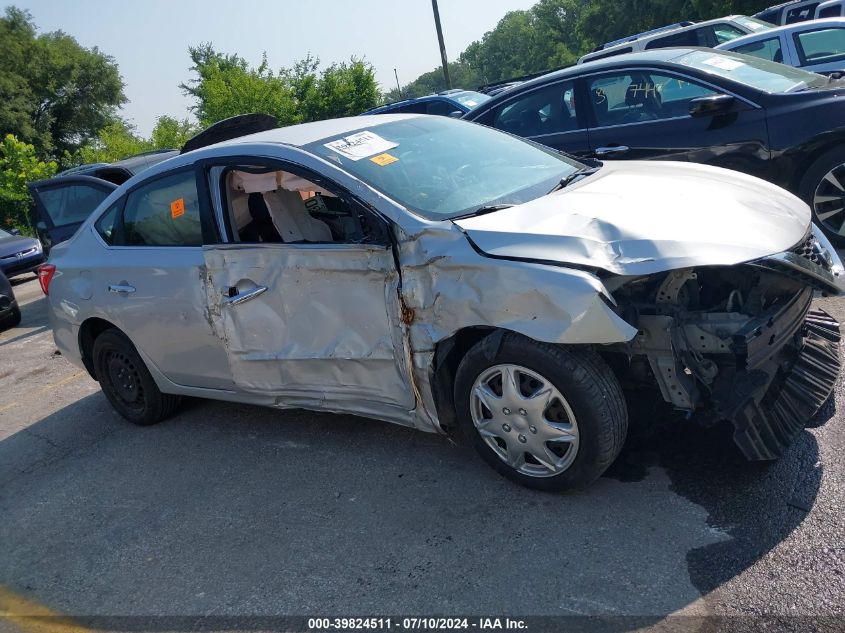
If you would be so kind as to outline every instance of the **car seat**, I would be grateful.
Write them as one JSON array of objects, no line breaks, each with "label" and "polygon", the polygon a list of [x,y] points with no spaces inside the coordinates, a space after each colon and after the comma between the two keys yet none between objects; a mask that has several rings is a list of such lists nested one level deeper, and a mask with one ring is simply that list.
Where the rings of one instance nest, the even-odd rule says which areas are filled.
[{"label": "car seat", "polygon": [[334,242],[333,236],[329,227],[326,223],[311,216],[308,211],[301,196],[298,192],[285,189],[277,189],[279,190],[263,193],[263,199],[267,206],[274,225],[286,242]]},{"label": "car seat", "polygon": [[645,79],[645,77],[640,77],[633,80],[626,90],[625,103],[629,108],[635,108],[639,111],[644,112],[648,112],[655,115],[659,115],[662,105],[662,100],[654,83]]},{"label": "car seat", "polygon": [[239,231],[240,241],[251,242],[275,242],[277,243],[286,241],[279,232],[274,224],[270,211],[261,193],[254,192],[248,194],[247,202],[249,215],[251,219],[249,223]]}]

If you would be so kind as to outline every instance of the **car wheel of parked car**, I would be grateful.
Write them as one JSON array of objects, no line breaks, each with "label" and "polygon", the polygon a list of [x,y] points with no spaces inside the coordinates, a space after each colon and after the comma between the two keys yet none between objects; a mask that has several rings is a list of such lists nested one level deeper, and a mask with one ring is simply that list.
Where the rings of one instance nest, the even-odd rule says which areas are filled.
[{"label": "car wheel of parked car", "polygon": [[127,337],[118,330],[110,329],[99,335],[94,342],[92,354],[96,377],[104,393],[114,408],[127,420],[137,425],[151,425],[170,415],[179,403],[180,397],[160,392],[139,354]]},{"label": "car wheel of parked car", "polygon": [[10,329],[19,325],[21,321],[22,317],[21,313],[20,308],[16,305],[5,318],[0,321],[0,330]]},{"label": "car wheel of parked car", "polygon": [[627,410],[619,382],[604,361],[593,351],[541,343],[514,333],[491,335],[470,349],[459,365],[455,385],[455,401],[460,426],[483,458],[499,472],[519,483],[533,488],[556,491],[587,486],[599,477],[617,457],[622,447],[627,432]]},{"label": "car wheel of parked car", "polygon": [[845,148],[834,148],[821,156],[810,166],[802,180],[799,190],[799,196],[807,202],[813,211],[814,220],[824,231],[834,245],[845,246]]}]

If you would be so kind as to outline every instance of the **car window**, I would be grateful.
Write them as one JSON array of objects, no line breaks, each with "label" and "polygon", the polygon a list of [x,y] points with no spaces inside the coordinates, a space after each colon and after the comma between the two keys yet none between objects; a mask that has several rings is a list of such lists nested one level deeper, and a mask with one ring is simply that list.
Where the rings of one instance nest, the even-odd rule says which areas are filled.
[{"label": "car window", "polygon": [[571,131],[579,129],[575,109],[573,83],[569,81],[555,83],[533,91],[509,101],[494,111],[492,126],[523,137],[532,137]]},{"label": "car window", "polygon": [[820,64],[839,61],[845,59],[845,28],[827,28],[817,30],[801,32],[794,35],[796,45],[801,61],[801,65]]},{"label": "car window", "polygon": [[159,178],[130,192],[127,197],[123,215],[122,245],[133,246],[201,246],[203,242],[199,204],[194,171],[186,171]]},{"label": "car window", "polygon": [[235,241],[247,243],[277,243],[296,244],[325,243],[388,244],[383,222],[356,201],[341,193],[337,187],[326,186],[325,181],[314,175],[297,173],[266,165],[243,165],[226,169],[221,176],[222,200]]},{"label": "car window", "polygon": [[842,14],[842,5],[833,5],[819,10],[817,18],[820,19],[835,17],[840,17]]},{"label": "car window", "polygon": [[671,59],[675,63],[736,82],[764,92],[773,93],[784,93],[813,87],[826,86],[828,82],[827,78],[800,69],[758,58],[725,51],[692,51]]},{"label": "car window", "polygon": [[122,199],[110,206],[108,210],[98,219],[94,226],[95,229],[105,242],[110,245],[114,245],[116,241],[116,228],[119,211],[123,203]]},{"label": "car window", "polygon": [[336,164],[354,177],[414,212],[431,219],[440,220],[474,213],[492,204],[520,204],[544,195],[563,179],[585,165],[561,153],[485,126],[447,117],[417,117],[368,126],[364,129],[347,132],[341,137],[330,137],[305,145],[304,149]]},{"label": "car window", "polygon": [[757,14],[757,18],[776,26],[779,22],[779,17],[781,9],[770,9]]},{"label": "car window", "polygon": [[703,29],[686,29],[679,32],[649,41],[645,48],[648,50],[652,49],[676,47],[697,46],[706,46],[709,44],[702,39]]},{"label": "car window", "polygon": [[779,63],[783,63],[783,55],[781,47],[780,38],[775,37],[735,47],[731,49],[735,52]]},{"label": "car window", "polygon": [[713,33],[716,44],[721,44],[746,35],[747,33],[729,24],[718,24],[713,27]]},{"label": "car window", "polygon": [[788,9],[786,13],[785,24],[790,24],[811,19],[819,3],[813,3],[792,9]]},{"label": "car window", "polygon": [[712,90],[683,78],[663,74],[638,71],[607,74],[594,79],[589,84],[592,106],[597,127],[635,123],[686,116],[689,112],[689,101],[695,98],[716,94]]},{"label": "car window", "polygon": [[59,227],[83,222],[111,192],[102,188],[86,184],[69,184],[41,190],[37,193],[45,210],[55,227]]},{"label": "car window", "polygon": [[445,100],[439,100],[428,102],[426,105],[426,113],[431,115],[448,116],[455,111],[460,111],[460,108],[453,104]]},{"label": "car window", "polygon": [[398,106],[387,111],[389,113],[406,113],[427,114],[427,103],[423,102],[414,102],[407,104]]}]

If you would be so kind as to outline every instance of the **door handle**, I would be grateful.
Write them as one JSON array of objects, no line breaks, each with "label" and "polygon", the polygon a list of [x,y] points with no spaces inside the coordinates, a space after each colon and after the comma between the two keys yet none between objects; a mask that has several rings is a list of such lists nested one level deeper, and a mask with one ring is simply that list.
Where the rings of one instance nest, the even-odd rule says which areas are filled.
[{"label": "door handle", "polygon": [[122,283],[118,284],[113,284],[108,286],[108,290],[113,293],[122,294],[134,293],[137,289],[135,287],[126,283]]},{"label": "door handle", "polygon": [[630,148],[627,146],[620,145],[616,146],[599,147],[595,151],[595,155],[599,157],[603,157],[623,154],[629,151]]},{"label": "door handle", "polygon": [[232,306],[244,303],[262,294],[269,289],[265,286],[257,286],[248,290],[232,295],[227,296],[224,300],[224,305]]}]

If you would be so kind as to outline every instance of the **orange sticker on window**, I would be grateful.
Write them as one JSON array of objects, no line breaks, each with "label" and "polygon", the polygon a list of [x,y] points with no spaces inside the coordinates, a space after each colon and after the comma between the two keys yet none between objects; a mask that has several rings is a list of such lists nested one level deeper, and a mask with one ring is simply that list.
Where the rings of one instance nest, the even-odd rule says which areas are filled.
[{"label": "orange sticker on window", "polygon": [[388,153],[383,153],[370,158],[371,161],[381,166],[385,166],[390,164],[399,160],[398,158]]},{"label": "orange sticker on window", "polygon": [[171,216],[173,220],[184,215],[185,211],[185,204],[183,198],[179,198],[171,202],[170,204]]}]

